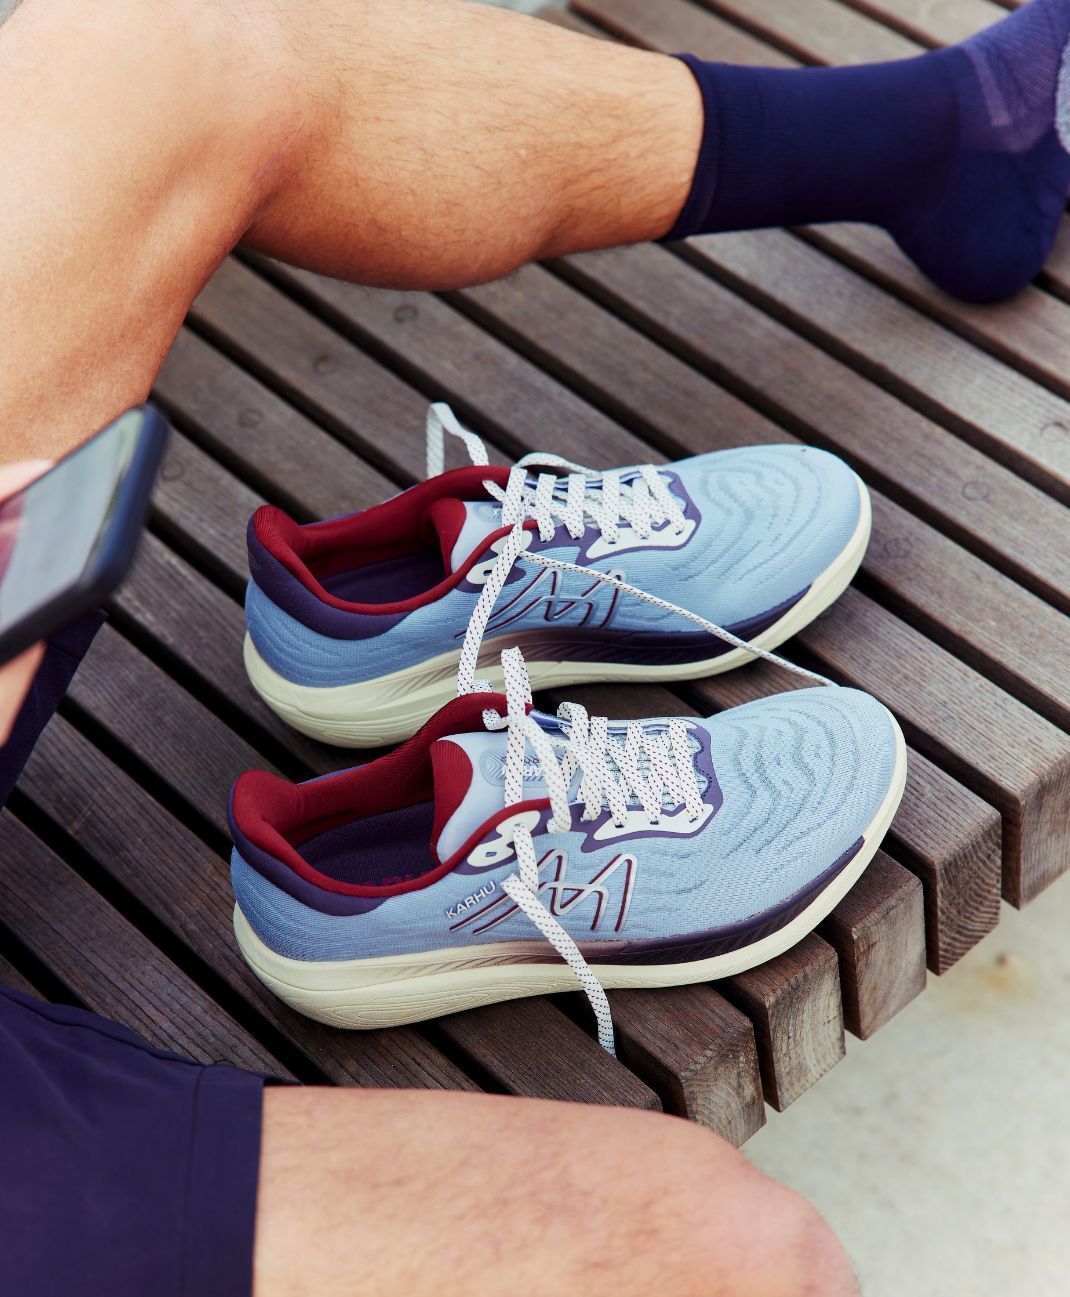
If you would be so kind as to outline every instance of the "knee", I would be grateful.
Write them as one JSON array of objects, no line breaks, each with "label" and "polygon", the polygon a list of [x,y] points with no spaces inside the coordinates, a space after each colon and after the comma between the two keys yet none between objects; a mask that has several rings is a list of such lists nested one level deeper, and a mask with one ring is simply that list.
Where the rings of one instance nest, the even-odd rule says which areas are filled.
[{"label": "knee", "polygon": [[857,1297],[858,1287],[843,1247],[818,1211],[799,1195],[766,1178],[739,1153],[706,1132],[680,1123],[669,1153],[665,1226],[678,1266],[675,1287],[661,1288],[664,1294],[718,1293],[726,1297]]}]

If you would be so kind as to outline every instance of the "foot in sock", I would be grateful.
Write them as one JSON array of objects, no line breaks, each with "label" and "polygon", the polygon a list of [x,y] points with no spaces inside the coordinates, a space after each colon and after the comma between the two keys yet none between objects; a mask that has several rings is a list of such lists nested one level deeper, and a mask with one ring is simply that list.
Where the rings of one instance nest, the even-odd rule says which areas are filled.
[{"label": "foot in sock", "polygon": [[669,240],[718,231],[847,220],[884,226],[925,274],[944,290],[966,300],[997,301],[1014,294],[1037,274],[1050,252],[1070,190],[1070,0],[1036,0],[964,43],[912,59],[859,67],[793,70],[737,67],[684,58],[698,80],[706,110],[706,126],[692,191]]}]

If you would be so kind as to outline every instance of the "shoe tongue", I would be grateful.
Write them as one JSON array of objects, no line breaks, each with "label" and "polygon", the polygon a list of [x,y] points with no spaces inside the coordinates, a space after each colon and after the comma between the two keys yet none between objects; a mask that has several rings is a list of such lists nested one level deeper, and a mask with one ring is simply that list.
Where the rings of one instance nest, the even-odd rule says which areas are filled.
[{"label": "shoe tongue", "polygon": [[479,548],[482,548],[487,536],[501,528],[501,506],[495,501],[464,501],[456,499],[440,499],[428,508],[424,518],[439,541],[444,566],[447,573],[452,573]]},{"label": "shoe tongue", "polygon": [[[449,858],[482,826],[505,809],[505,761],[507,738],[505,732],[479,732],[454,735],[434,741],[430,748],[434,784],[435,818],[432,836],[432,848],[440,862]],[[529,755],[525,761],[523,799],[527,800],[547,796],[538,761]]]}]

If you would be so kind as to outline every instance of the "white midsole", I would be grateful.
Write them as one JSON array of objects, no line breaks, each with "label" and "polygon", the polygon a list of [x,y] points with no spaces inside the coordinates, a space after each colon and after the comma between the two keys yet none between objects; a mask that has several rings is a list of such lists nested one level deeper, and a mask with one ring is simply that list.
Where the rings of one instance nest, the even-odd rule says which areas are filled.
[{"label": "white midsole", "polygon": [[[361,683],[322,687],[295,684],[267,664],[247,633],[244,646],[245,665],[252,684],[266,704],[293,728],[316,739],[342,747],[376,747],[408,738],[441,707],[455,696],[459,649],[451,649],[415,665]],[[753,659],[748,650],[735,649],[703,661],[664,665],[534,659],[525,663],[534,689],[596,683],[657,682],[692,679],[726,672]],[[869,492],[856,476],[861,502],[859,523],[846,547],[786,614],[751,641],[757,648],[770,652],[810,623],[843,593],[859,567],[869,542],[872,518]],[[480,673],[497,688],[503,685],[499,654],[515,641],[506,636],[485,640],[480,657]]]},{"label": "white midsole", "polygon": [[[300,961],[277,954],[258,937],[238,906],[233,917],[239,949],[255,974],[277,996],[299,1012],[322,1022],[349,1029],[368,1029],[402,1025],[502,1000],[577,989],[575,975],[548,947],[527,942],[508,942],[375,958],[328,961]],[[864,844],[857,855],[802,912],[781,929],[741,949],[701,960],[671,964],[591,965],[605,989],[652,988],[710,981],[748,970],[786,951],[814,929],[851,889],[873,857],[896,812],[904,790],[907,763],[904,739],[893,717],[898,752],[893,777],[882,804],[863,835]],[[551,962],[531,962],[534,949]]]}]

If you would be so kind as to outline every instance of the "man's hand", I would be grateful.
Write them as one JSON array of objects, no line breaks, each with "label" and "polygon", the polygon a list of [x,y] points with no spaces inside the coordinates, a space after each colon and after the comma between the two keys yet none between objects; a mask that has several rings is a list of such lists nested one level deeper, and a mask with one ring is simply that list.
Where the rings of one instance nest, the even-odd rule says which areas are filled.
[{"label": "man's hand", "polygon": [[[6,742],[44,653],[44,644],[37,644],[0,668],[0,745]],[[50,465],[48,461],[36,460],[0,466],[0,500],[5,499],[41,475]]]}]

